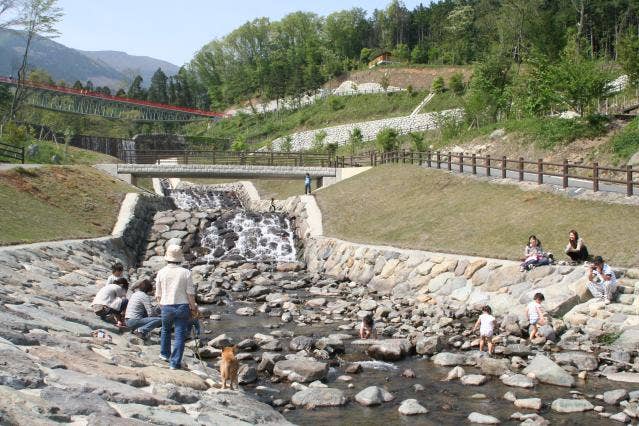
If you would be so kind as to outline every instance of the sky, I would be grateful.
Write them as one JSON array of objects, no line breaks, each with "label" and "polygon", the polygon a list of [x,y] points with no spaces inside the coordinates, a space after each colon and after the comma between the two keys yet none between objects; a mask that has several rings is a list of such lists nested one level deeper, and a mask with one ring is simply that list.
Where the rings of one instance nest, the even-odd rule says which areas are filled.
[{"label": "sky", "polygon": [[[63,8],[65,15],[57,27],[61,34],[56,41],[72,48],[83,50],[112,50],[123,51],[133,55],[149,56],[168,61],[179,66],[190,61],[198,50],[209,41],[223,36],[248,21],[264,16],[277,20],[290,13],[300,10],[314,12],[324,17],[334,11],[359,7],[370,12],[376,9],[384,9],[391,0],[265,0],[181,0],[103,0],[99,2],[92,0],[58,0],[58,5]],[[405,6],[410,10],[420,3],[427,4],[428,0],[404,0]]]}]

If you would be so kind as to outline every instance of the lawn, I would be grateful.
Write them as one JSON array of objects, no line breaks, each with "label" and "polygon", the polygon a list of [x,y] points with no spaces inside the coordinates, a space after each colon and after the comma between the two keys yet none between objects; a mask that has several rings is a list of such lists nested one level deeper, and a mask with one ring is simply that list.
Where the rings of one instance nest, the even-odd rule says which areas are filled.
[{"label": "lawn", "polygon": [[326,235],[360,243],[380,244],[415,249],[510,259],[519,259],[529,235],[534,234],[540,238],[545,249],[554,252],[557,259],[562,259],[569,230],[575,228],[584,239],[592,254],[601,255],[615,266],[639,266],[639,217],[637,207],[571,199],[560,195],[534,191],[524,191],[513,185],[498,185],[408,165],[390,165],[376,168],[317,192],[316,197],[323,213],[324,229]]},{"label": "lawn", "polygon": [[14,169],[7,172],[0,172],[0,241],[1,245],[74,238],[98,237],[110,234],[118,215],[121,201],[127,192],[135,192],[135,188],[108,176],[90,167],[82,166],[44,166],[36,169]]}]

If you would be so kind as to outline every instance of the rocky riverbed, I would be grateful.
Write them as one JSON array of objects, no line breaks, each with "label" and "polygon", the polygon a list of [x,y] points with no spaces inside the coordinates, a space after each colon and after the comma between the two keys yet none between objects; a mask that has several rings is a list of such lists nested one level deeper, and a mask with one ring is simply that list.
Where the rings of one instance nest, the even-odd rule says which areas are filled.
[{"label": "rocky riverbed", "polygon": [[[506,423],[515,424],[609,424],[614,421],[636,422],[639,417],[639,391],[635,348],[609,346],[606,340],[581,326],[553,318],[543,337],[530,344],[527,340],[527,324],[514,315],[500,316],[494,358],[478,352],[476,336],[467,335],[478,314],[476,310],[379,291],[343,277],[339,279],[307,271],[304,261],[250,260],[233,252],[223,259],[204,259],[208,253],[199,252],[198,234],[225,214],[223,204],[209,210],[179,210],[156,213],[143,265],[128,272],[132,280],[151,275],[163,265],[162,250],[170,242],[180,242],[189,255],[205,334],[198,345],[191,340],[184,358],[189,371],[171,371],[158,359],[159,349],[157,333],[146,343],[99,320],[87,306],[115,260],[127,260],[125,252],[107,240],[55,243],[0,249],[0,424],[11,424],[223,424],[395,424],[407,421],[422,424]],[[241,391],[219,390],[218,358],[222,347],[233,343],[239,347]],[[356,336],[360,318],[369,313],[375,317],[380,340],[360,341]],[[109,338],[92,337],[94,330],[103,330]]]}]

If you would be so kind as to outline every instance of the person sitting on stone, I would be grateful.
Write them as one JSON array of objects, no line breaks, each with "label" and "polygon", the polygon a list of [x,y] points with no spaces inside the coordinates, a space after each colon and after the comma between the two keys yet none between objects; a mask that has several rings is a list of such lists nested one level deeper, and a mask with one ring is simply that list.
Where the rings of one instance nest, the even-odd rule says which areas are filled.
[{"label": "person sitting on stone", "polygon": [[161,327],[162,323],[160,315],[160,308],[154,305],[152,297],[153,289],[153,284],[150,280],[145,278],[137,282],[135,286],[136,290],[129,300],[125,315],[126,326],[133,330],[134,335],[146,340],[148,336],[153,329]]},{"label": "person sitting on stone", "polygon": [[582,238],[578,234],[576,230],[571,230],[569,233],[569,241],[565,249],[565,253],[570,257],[572,263],[582,263],[588,259],[589,255],[587,248]]},{"label": "person sitting on stone", "polygon": [[117,262],[112,265],[112,274],[108,277],[107,282],[107,284],[113,284],[115,280],[116,280],[123,277],[124,271],[124,267],[121,262]]},{"label": "person sitting on stone", "polygon": [[95,314],[105,321],[109,322],[112,317],[118,327],[125,327],[124,316],[128,302],[126,297],[129,284],[127,278],[119,277],[112,284],[108,284],[101,288],[96,295],[91,305]]},{"label": "person sitting on stone", "polygon": [[550,259],[544,254],[542,246],[540,241],[534,234],[529,237],[528,243],[525,247],[524,252],[523,262],[520,267],[520,271],[529,270],[537,266],[546,265],[550,264]]},{"label": "person sitting on stone", "polygon": [[609,265],[605,264],[601,256],[596,256],[593,261],[593,262],[588,268],[588,277],[589,283],[586,285],[594,298],[599,298],[607,304],[611,302],[613,296],[616,289],[617,280],[614,272]]},{"label": "person sitting on stone", "polygon": [[371,314],[366,314],[362,320],[360,328],[359,335],[361,339],[367,339],[371,338],[373,339],[377,339],[377,331],[375,325],[374,320]]}]

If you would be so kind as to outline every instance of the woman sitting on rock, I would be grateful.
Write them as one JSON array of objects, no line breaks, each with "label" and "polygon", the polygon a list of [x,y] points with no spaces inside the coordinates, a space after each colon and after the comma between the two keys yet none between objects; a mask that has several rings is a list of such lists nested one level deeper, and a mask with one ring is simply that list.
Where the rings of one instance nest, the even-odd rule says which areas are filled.
[{"label": "woman sitting on rock", "polygon": [[91,305],[95,314],[105,321],[110,322],[110,318],[114,318],[118,327],[125,327],[124,318],[124,313],[127,307],[128,301],[126,297],[129,285],[127,278],[120,277],[114,280],[113,284],[108,284],[101,288],[96,295]]},{"label": "woman sitting on rock", "polygon": [[159,307],[153,305],[151,294],[153,293],[153,283],[148,279],[143,279],[135,285],[136,291],[129,300],[126,311],[125,317],[126,325],[132,330],[135,335],[145,340],[151,331],[156,328],[161,327],[162,323],[160,316],[160,311]]},{"label": "woman sitting on rock", "polygon": [[570,257],[572,262],[577,263],[582,263],[588,259],[589,255],[587,248],[582,238],[578,234],[576,230],[571,230],[569,234],[569,241],[565,249],[565,253]]},{"label": "woman sitting on rock", "polygon": [[542,246],[540,241],[534,234],[529,237],[528,243],[525,247],[524,252],[523,263],[521,264],[520,271],[530,270],[534,267],[544,265],[548,265],[550,262],[549,258],[544,254]]}]

